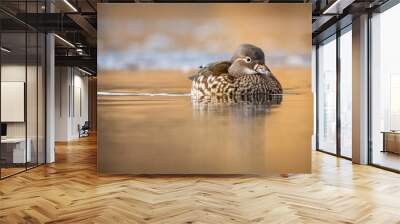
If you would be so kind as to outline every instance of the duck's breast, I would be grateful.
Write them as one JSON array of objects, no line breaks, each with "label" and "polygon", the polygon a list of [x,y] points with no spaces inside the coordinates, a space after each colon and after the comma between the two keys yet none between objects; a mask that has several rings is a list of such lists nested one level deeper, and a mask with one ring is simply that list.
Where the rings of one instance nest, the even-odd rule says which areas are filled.
[{"label": "duck's breast", "polygon": [[232,94],[235,90],[234,79],[230,76],[226,74],[222,74],[224,75],[201,75],[195,78],[192,82],[192,95],[197,96],[219,95]]},{"label": "duck's breast", "polygon": [[244,75],[238,78],[237,81],[237,94],[243,95],[254,94],[277,94],[282,92],[280,85],[280,83],[271,75],[266,76],[264,75],[257,74],[255,75]]}]

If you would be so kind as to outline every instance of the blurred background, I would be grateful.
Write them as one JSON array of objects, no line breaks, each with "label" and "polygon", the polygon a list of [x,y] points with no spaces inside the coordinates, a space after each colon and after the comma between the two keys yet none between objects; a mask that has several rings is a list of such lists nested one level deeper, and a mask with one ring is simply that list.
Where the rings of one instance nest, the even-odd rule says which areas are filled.
[{"label": "blurred background", "polygon": [[[170,72],[190,75],[201,65],[220,60],[229,60],[236,48],[243,43],[251,43],[263,49],[266,55],[266,63],[271,69],[278,68],[310,68],[311,58],[311,23],[311,7],[307,4],[179,4],[179,8],[174,4],[137,4],[133,5],[115,4],[100,5],[98,7],[99,12],[98,35],[98,69],[101,74],[110,74],[109,72],[124,71],[135,72],[139,75],[143,72]],[[113,73],[113,77],[101,80],[99,84],[100,89],[110,90],[110,83],[123,73]],[[122,84],[130,81],[126,79]]]}]

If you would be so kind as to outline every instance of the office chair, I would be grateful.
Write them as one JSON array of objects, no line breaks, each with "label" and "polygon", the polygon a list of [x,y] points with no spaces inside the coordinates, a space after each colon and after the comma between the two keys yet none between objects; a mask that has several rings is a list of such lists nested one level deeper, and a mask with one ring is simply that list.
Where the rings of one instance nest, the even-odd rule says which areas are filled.
[{"label": "office chair", "polygon": [[79,127],[81,125],[78,125],[79,132],[79,138],[81,137],[85,137],[89,136],[90,125],[89,121],[85,121],[84,125],[81,127]]}]

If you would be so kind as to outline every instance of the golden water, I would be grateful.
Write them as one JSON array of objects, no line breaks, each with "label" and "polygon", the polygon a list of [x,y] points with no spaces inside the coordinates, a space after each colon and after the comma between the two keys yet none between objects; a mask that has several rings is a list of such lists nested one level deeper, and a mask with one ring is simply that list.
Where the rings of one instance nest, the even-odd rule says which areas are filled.
[{"label": "golden water", "polygon": [[190,73],[174,71],[148,71],[104,72],[100,74],[98,82],[99,92],[126,93],[127,95],[108,96],[98,95],[98,168],[100,172],[144,174],[240,174],[297,173],[310,172],[311,160],[311,146],[313,102],[311,91],[311,75],[309,69],[274,69],[273,71],[281,82],[285,92],[281,103],[271,103],[262,98],[232,101],[232,99],[214,99],[210,101],[194,101],[189,95],[191,84],[187,77]]}]

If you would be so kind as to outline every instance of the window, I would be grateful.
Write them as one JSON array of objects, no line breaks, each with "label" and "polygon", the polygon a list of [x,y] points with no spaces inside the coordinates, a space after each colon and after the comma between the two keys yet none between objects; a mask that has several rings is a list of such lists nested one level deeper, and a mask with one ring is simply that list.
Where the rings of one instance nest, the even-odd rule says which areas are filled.
[{"label": "window", "polygon": [[324,151],[332,153],[336,153],[336,83],[336,38],[335,36],[318,47],[318,85],[317,89],[318,93],[318,140],[318,149]]},{"label": "window", "polygon": [[372,61],[371,84],[371,111],[370,115],[371,123],[371,138],[372,142],[371,161],[373,164],[397,170],[400,170],[400,103],[400,66],[398,54],[400,51],[400,33],[398,29],[398,23],[400,20],[400,4],[399,4],[379,14],[374,15],[371,20],[371,26],[372,52],[371,57]]},{"label": "window", "polygon": [[317,149],[326,152],[347,158],[352,158],[352,27],[349,25],[339,32],[340,36],[335,35],[322,42],[319,46],[317,52],[317,72],[318,70],[317,89],[317,124]]},{"label": "window", "polygon": [[352,158],[352,37],[351,26],[350,26],[343,31],[340,37],[340,123],[340,154],[345,157]]}]

